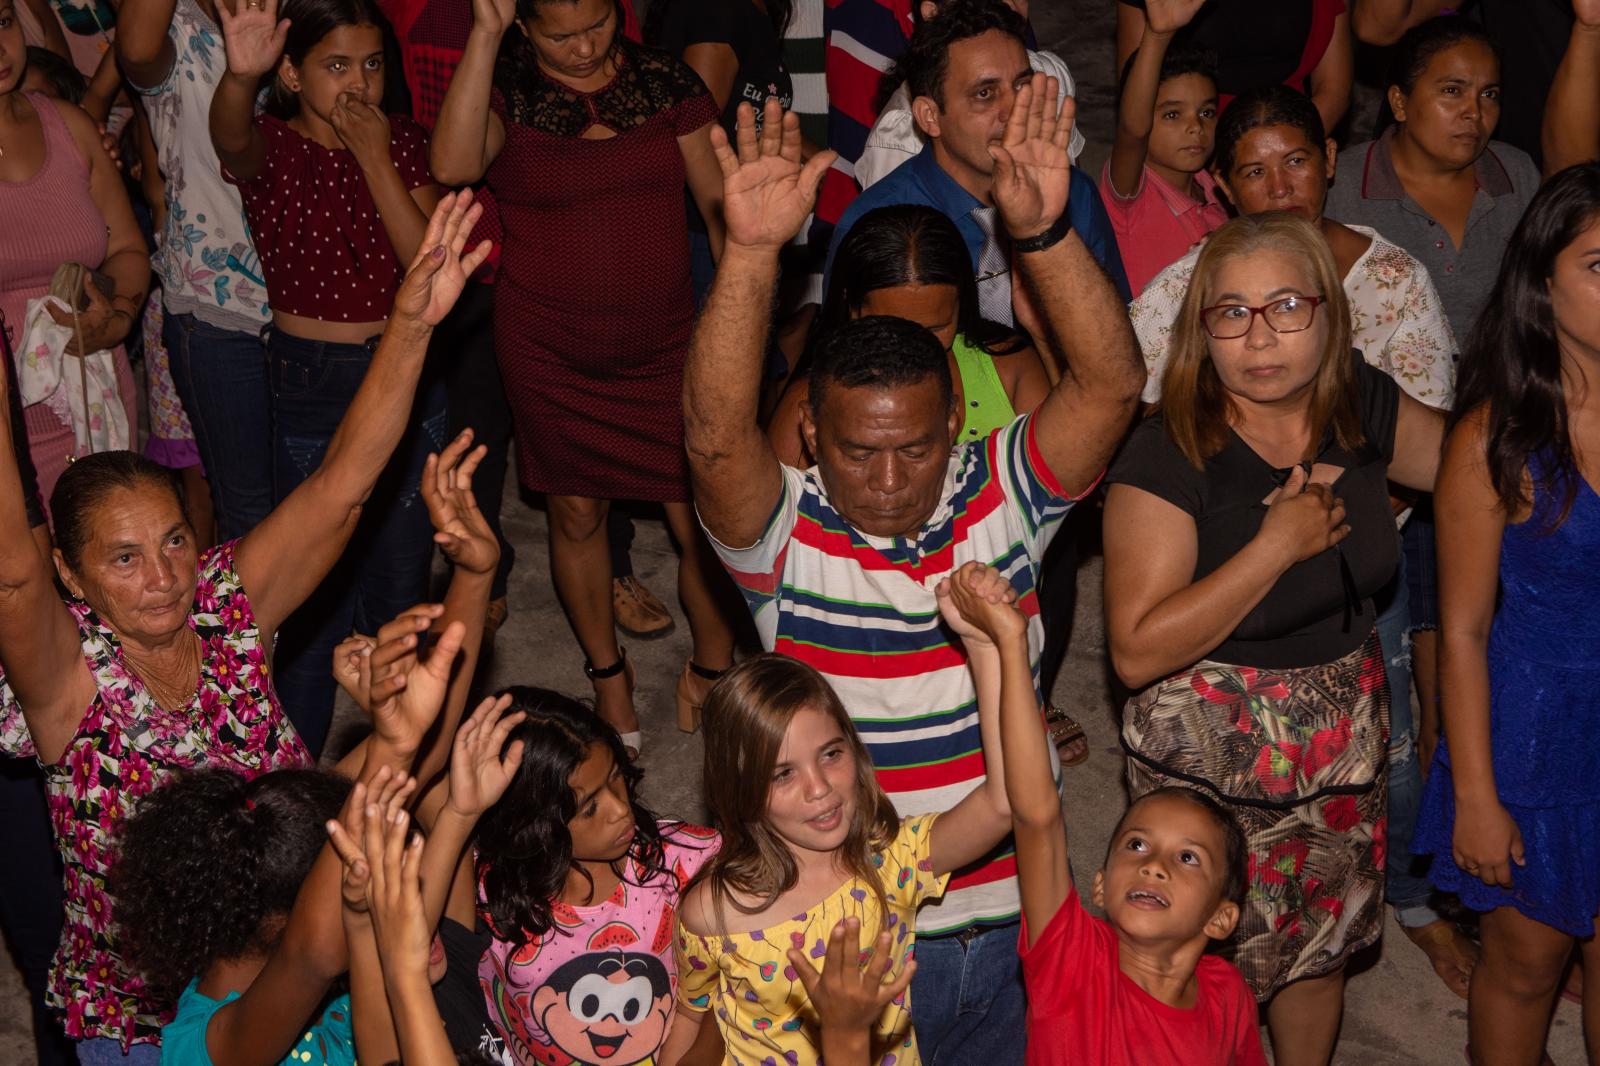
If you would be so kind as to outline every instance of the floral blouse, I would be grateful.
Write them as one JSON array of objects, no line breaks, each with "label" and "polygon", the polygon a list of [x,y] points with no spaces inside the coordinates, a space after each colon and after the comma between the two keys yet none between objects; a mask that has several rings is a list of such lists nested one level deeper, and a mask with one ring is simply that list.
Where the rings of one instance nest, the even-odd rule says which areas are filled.
[{"label": "floral blouse", "polygon": [[[950,874],[933,875],[929,857],[930,831],[937,814],[905,818],[892,842],[874,857],[888,912],[881,914],[873,891],[853,877],[828,897],[795,916],[764,929],[703,937],[677,924],[678,997],[680,1006],[701,1013],[712,1009],[726,1046],[726,1061],[737,1066],[795,1066],[820,1062],[820,1024],[803,986],[785,955],[790,945],[801,948],[820,966],[832,928],[850,915],[861,919],[861,943],[870,944],[882,927],[894,932],[895,974],[915,950],[915,911],[924,902],[942,897]],[[920,1061],[911,1022],[910,989],[884,1009],[874,1028],[874,1046],[885,1049],[876,1066],[916,1066]]]},{"label": "floral blouse", "polygon": [[[1371,239],[1368,249],[1354,263],[1343,281],[1352,316],[1352,346],[1361,351],[1366,361],[1393,379],[1404,391],[1423,404],[1438,409],[1448,409],[1453,401],[1457,344],[1438,295],[1425,267],[1400,247],[1389,242],[1370,228],[1349,224],[1348,228]],[[1157,275],[1128,307],[1149,375],[1143,394],[1146,403],[1158,403],[1174,322],[1185,295],[1202,245],[1198,245]]]},{"label": "floral blouse", "polygon": [[[64,870],[67,919],[52,967],[46,1002],[64,1015],[67,1035],[74,1039],[113,1038],[124,1045],[158,1042],[161,1025],[172,1017],[170,1006],[146,1001],[141,980],[130,971],[118,952],[107,875],[115,861],[117,829],[138,800],[175,772],[203,767],[231,769],[249,777],[280,768],[311,766],[312,758],[282,711],[269,678],[265,646],[234,564],[235,540],[204,552],[188,622],[203,643],[200,683],[191,705],[176,713],[162,709],[123,659],[119,640],[84,602],[68,603],[79,629],[84,657],[99,689],[60,762],[43,766],[50,813]],[[0,751],[13,755],[36,755],[19,707],[6,689],[0,711]]]}]

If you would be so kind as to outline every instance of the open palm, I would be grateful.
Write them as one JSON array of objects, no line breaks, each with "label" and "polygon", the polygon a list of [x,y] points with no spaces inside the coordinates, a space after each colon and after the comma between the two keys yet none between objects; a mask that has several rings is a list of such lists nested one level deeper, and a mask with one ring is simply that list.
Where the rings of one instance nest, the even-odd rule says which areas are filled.
[{"label": "open palm", "polygon": [[277,18],[278,0],[264,0],[261,6],[241,6],[236,13],[230,13],[224,3],[216,6],[223,33],[229,72],[245,77],[259,77],[271,71],[283,53],[290,20]]},{"label": "open palm", "polygon": [[759,137],[755,131],[755,110],[748,104],[740,104],[736,150],[720,128],[711,130],[712,146],[724,177],[724,211],[728,242],[748,247],[779,248],[797,235],[816,202],[817,187],[836,153],[823,152],[802,164],[798,116],[784,111],[774,96],[767,98]]},{"label": "open palm", "polygon": [[1070,97],[1063,99],[1058,111],[1059,83],[1038,73],[1017,95],[1000,145],[991,145],[990,152],[995,161],[993,193],[995,204],[1010,234],[1015,238],[1033,237],[1047,230],[1065,212],[1070,186],[1070,163],[1068,148],[1075,112],[1075,101]]},{"label": "open palm", "polygon": [[395,298],[394,312],[430,327],[438,325],[454,306],[467,281],[488,256],[492,243],[485,241],[463,255],[467,239],[482,213],[482,206],[474,204],[471,189],[445,195],[434,211],[423,239]]},{"label": "open palm", "polygon": [[1164,34],[1173,32],[1189,24],[1208,0],[1146,0],[1145,7],[1146,24],[1152,32]]}]

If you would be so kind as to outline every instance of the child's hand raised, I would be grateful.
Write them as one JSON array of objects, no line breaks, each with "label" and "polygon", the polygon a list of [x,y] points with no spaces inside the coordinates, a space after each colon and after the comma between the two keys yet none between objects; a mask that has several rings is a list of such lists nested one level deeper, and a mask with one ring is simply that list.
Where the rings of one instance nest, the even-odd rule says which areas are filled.
[{"label": "child's hand raised", "polygon": [[333,654],[332,673],[337,683],[365,714],[371,715],[370,691],[371,687],[371,654],[377,647],[377,639],[361,634],[356,634],[338,643]]},{"label": "child's hand raised", "polygon": [[441,604],[421,604],[409,609],[379,630],[376,647],[369,655],[372,682],[369,696],[375,733],[396,752],[407,756],[414,755],[440,713],[465,634],[465,626],[459,622],[450,623],[424,655],[420,650],[425,630],[444,612]]},{"label": "child's hand raised", "polygon": [[434,540],[455,567],[483,575],[493,574],[500,559],[499,542],[478,507],[472,487],[474,473],[487,453],[487,446],[472,447],[473,432],[467,428],[438,455],[428,455],[421,481],[421,492],[435,530]]},{"label": "child's hand raised", "polygon": [[236,12],[229,12],[226,4],[216,4],[216,11],[223,33],[228,72],[241,77],[259,78],[273,70],[283,53],[290,20],[277,18],[278,0],[242,0]]},{"label": "child's hand raised", "polygon": [[1026,618],[1015,607],[1016,591],[1007,579],[993,568],[979,562],[968,562],[940,582],[935,591],[941,613],[947,625],[968,644],[992,644],[1026,630]]},{"label": "child's hand raised", "polygon": [[386,982],[420,977],[425,981],[433,930],[426,921],[420,883],[423,841],[420,835],[409,835],[410,820],[403,808],[377,817],[370,806],[365,829],[365,851],[370,858],[367,902]]},{"label": "child's hand raised", "polygon": [[415,790],[416,780],[405,773],[392,773],[388,767],[381,767],[369,786],[358,781],[353,787],[337,819],[328,821],[325,827],[332,845],[342,860],[344,868],[341,890],[345,907],[352,912],[365,913],[368,909],[366,896],[371,866],[364,848],[368,811],[377,812],[376,816],[383,817],[401,811]]},{"label": "child's hand raised", "polygon": [[822,972],[815,970],[804,952],[798,948],[789,948],[787,956],[817,1012],[824,1030],[834,1030],[842,1035],[853,1033],[867,1034],[886,1006],[906,992],[916,968],[915,960],[907,960],[900,973],[886,984],[884,980],[893,963],[893,936],[887,929],[878,936],[870,960],[860,965],[860,920],[851,916],[837,923],[830,934]]},{"label": "child's hand raised", "polygon": [[466,818],[477,818],[503,795],[519,768],[524,746],[522,740],[506,743],[513,729],[527,717],[523,711],[504,714],[511,702],[509,694],[484,700],[458,730],[452,748],[447,805],[450,810]]}]

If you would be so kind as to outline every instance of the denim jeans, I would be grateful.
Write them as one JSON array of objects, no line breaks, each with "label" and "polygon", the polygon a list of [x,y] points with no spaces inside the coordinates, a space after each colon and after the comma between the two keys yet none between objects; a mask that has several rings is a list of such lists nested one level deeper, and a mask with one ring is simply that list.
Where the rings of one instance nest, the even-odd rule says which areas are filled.
[{"label": "denim jeans", "polygon": [[265,353],[259,335],[212,326],[190,314],[167,314],[162,328],[174,384],[191,424],[211,492],[220,537],[229,539],[243,535],[265,518],[273,506],[271,397]]},{"label": "denim jeans", "polygon": [[1426,877],[1427,859],[1411,854],[1410,847],[1418,815],[1423,788],[1411,706],[1411,660],[1406,562],[1403,552],[1393,580],[1376,598],[1379,612],[1376,624],[1391,694],[1391,711],[1388,777],[1389,797],[1385,895],[1401,925],[1414,928],[1439,919],[1437,912],[1428,904],[1433,889]]},{"label": "denim jeans", "polygon": [[512,417],[496,357],[494,342],[492,286],[475,282],[467,284],[456,306],[435,334],[432,351],[438,353],[430,362],[441,367],[445,379],[449,414],[447,439],[452,439],[467,427],[473,429],[475,445],[485,445],[488,452],[473,477],[473,490],[480,511],[500,542],[500,559],[491,590],[492,599],[506,596],[508,577],[515,560],[515,548],[502,533],[501,514],[512,432]]},{"label": "denim jeans", "polygon": [[915,948],[916,972],[912,980],[913,1023],[922,1062],[928,1066],[1018,1066],[1024,1059],[1027,1007],[1018,952],[1019,924],[991,927],[973,936],[918,937]]},{"label": "denim jeans", "polygon": [[[444,383],[425,372],[406,432],[365,505],[357,529],[343,555],[324,581],[280,629],[274,663],[274,682],[286,713],[315,757],[326,742],[335,694],[330,661],[334,647],[354,630],[371,635],[401,611],[427,598],[433,549],[433,529],[420,493],[420,477],[427,455],[443,448],[447,420]],[[276,498],[280,501],[317,469],[369,366],[374,344],[343,344],[309,341],[272,330],[267,344],[272,382],[274,430],[273,478]]]},{"label": "denim jeans", "polygon": [[160,1066],[161,1050],[160,1045],[148,1043],[134,1045],[125,1054],[118,1039],[100,1037],[78,1042],[77,1047],[77,1060],[80,1066]]},{"label": "denim jeans", "polygon": [[63,878],[47,804],[42,773],[33,758],[0,758],[0,853],[6,857],[0,879],[0,924],[26,987],[32,1012],[37,1061],[42,1066],[64,1066],[75,1061],[72,1042],[65,1035],[60,1020],[44,1005],[49,966],[60,941],[64,919]]}]

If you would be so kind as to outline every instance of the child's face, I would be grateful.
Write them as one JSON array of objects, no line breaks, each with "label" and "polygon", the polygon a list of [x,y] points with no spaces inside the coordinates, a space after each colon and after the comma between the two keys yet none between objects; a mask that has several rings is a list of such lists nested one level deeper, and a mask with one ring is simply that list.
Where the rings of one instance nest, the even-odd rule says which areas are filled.
[{"label": "child's face", "polygon": [[855,817],[857,789],[857,766],[853,748],[835,719],[820,709],[805,708],[795,714],[789,725],[774,768],[768,795],[767,817],[774,830],[793,848],[816,852],[832,852],[843,844]]},{"label": "child's face", "polygon": [[307,52],[302,63],[295,67],[286,55],[282,61],[281,76],[289,87],[299,93],[303,106],[327,122],[341,95],[348,93],[360,100],[377,106],[381,104],[384,92],[384,52],[382,34],[378,27],[370,25],[348,25],[335,28]]},{"label": "child's face", "polygon": [[567,825],[572,842],[572,853],[574,861],[615,862],[626,854],[634,835],[635,823],[625,781],[608,745],[596,742],[567,780],[576,800],[576,813]]},{"label": "child's face", "polygon": [[1225,839],[1222,829],[1202,807],[1174,796],[1153,796],[1131,807],[1111,844],[1105,867],[1095,875],[1092,899],[1120,935],[1144,942],[1188,941],[1202,934],[1211,939],[1225,939],[1238,920],[1237,904],[1220,899],[1225,878]]},{"label": "child's face", "polygon": [[1152,127],[1147,150],[1151,162],[1178,172],[1191,174],[1203,169],[1212,152],[1218,109],[1217,89],[1211,79],[1198,73],[1189,73],[1166,79],[1159,83]]}]

